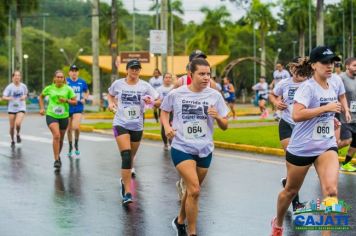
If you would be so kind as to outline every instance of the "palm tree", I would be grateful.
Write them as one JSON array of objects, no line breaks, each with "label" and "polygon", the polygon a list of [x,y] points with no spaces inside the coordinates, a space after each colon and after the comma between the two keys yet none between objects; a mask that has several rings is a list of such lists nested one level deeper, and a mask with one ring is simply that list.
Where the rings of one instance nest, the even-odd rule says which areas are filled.
[{"label": "palm tree", "polygon": [[[256,25],[257,23],[260,33],[261,57],[261,61],[265,63],[266,61],[266,55],[265,38],[267,34],[268,31],[273,31],[276,27],[276,21],[274,17],[273,17],[270,9],[273,5],[270,3],[263,3],[262,4],[260,0],[253,0],[251,4],[251,8],[247,14],[247,18],[251,24],[253,21]],[[261,76],[266,76],[265,65],[261,64]]]},{"label": "palm tree", "polygon": [[227,51],[227,46],[228,38],[225,26],[229,23],[228,19],[230,14],[225,6],[220,7],[212,10],[206,7],[204,7],[200,10],[205,14],[205,18],[201,25],[198,26],[197,31],[195,35],[188,43],[188,47],[189,51],[196,49],[200,49],[207,53],[215,54],[219,51]]},{"label": "palm tree", "polygon": [[292,29],[294,29],[297,31],[299,44],[299,54],[297,55],[304,57],[305,55],[305,31],[307,30],[308,26],[308,13],[309,12],[304,9],[308,9],[308,5],[310,0],[302,0],[296,1],[284,0],[283,2],[284,14],[286,18]]}]

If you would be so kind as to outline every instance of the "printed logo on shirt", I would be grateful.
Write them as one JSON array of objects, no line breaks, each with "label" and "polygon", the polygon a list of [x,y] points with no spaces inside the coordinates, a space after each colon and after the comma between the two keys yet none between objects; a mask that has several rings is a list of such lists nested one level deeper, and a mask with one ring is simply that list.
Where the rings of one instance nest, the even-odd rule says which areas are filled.
[{"label": "printed logo on shirt", "polygon": [[196,139],[204,137],[207,135],[208,126],[207,125],[207,111],[210,103],[203,101],[204,102],[196,101],[182,100],[182,108],[183,130],[183,134],[185,138],[190,139]]},{"label": "printed logo on shirt", "polygon": [[23,96],[23,92],[18,90],[17,90],[13,92],[13,97],[16,98],[21,98],[19,97]]},{"label": "printed logo on shirt", "polygon": [[288,91],[288,99],[290,100],[294,100],[294,96],[296,91],[297,91],[298,87],[290,87]]},{"label": "printed logo on shirt", "polygon": [[140,105],[141,103],[141,99],[142,93],[139,91],[129,91],[123,90],[121,96],[121,100],[122,104],[123,104],[130,105],[128,104]]},{"label": "printed logo on shirt", "polygon": [[[330,97],[324,98],[326,97],[321,97],[319,101],[320,101],[320,107],[323,106],[324,106],[331,102],[337,102],[337,97]],[[329,112],[325,112],[327,113],[324,113],[318,116],[321,118],[327,118],[335,115],[333,114],[335,113]]]}]

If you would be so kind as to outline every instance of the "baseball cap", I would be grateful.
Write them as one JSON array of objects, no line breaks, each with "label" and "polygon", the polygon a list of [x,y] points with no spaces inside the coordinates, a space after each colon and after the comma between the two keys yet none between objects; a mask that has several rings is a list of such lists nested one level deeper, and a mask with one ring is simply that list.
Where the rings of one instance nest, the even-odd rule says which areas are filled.
[{"label": "baseball cap", "polygon": [[337,61],[341,61],[341,59],[337,56],[335,54],[331,49],[326,46],[318,46],[311,50],[311,52],[309,58],[311,63],[318,62]]},{"label": "baseball cap", "polygon": [[142,68],[141,65],[140,61],[139,61],[135,59],[128,61],[126,65],[126,69],[131,68],[137,67],[141,69]]},{"label": "baseball cap", "polygon": [[204,59],[208,57],[200,50],[195,50],[190,54],[189,59],[190,63],[193,59],[198,58],[204,58]]},{"label": "baseball cap", "polygon": [[77,71],[80,69],[75,65],[74,64],[70,66],[70,71]]}]

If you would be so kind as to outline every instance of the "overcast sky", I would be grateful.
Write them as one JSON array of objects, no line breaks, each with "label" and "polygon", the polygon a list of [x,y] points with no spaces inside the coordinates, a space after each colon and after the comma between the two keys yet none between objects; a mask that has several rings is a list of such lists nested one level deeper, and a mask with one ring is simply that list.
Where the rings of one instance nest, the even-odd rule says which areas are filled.
[{"label": "overcast sky", "polygon": [[[213,9],[218,7],[222,5],[226,5],[231,15],[231,20],[236,20],[240,18],[245,12],[243,9],[239,8],[234,4],[230,3],[229,0],[221,1],[223,0],[182,0],[184,12],[185,12],[184,17],[185,22],[194,21],[197,23],[199,23],[203,20],[204,16],[200,11],[201,8],[205,6]],[[133,2],[135,2],[135,7],[138,13],[147,14],[153,14],[155,13],[149,10],[150,6],[156,1],[154,0],[121,0],[124,4],[125,8],[132,12],[133,6]],[[340,2],[340,0],[324,0],[325,4],[335,3]],[[277,3],[277,0],[262,0],[262,2],[272,2]],[[111,0],[100,0],[110,4],[111,4]],[[277,8],[272,11],[275,13],[277,13],[279,9]]]}]

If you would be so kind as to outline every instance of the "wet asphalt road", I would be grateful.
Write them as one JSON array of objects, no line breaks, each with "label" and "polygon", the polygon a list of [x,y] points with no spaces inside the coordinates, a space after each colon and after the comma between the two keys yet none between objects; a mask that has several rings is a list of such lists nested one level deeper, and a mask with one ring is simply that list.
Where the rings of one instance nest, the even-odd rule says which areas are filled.
[{"label": "wet asphalt road", "polygon": [[[135,202],[127,209],[122,207],[119,186],[120,156],[112,136],[83,133],[80,140],[81,160],[71,160],[64,157],[68,149],[66,143],[62,155],[63,168],[59,174],[54,173],[51,140],[51,136],[43,118],[35,115],[27,115],[23,124],[23,143],[11,150],[7,133],[8,125],[7,118],[2,113],[0,121],[0,236],[35,235],[161,235],[176,235],[171,226],[171,220],[178,214],[178,204],[175,183],[178,177],[167,152],[162,149],[162,143],[144,140],[140,148],[136,164],[137,178],[131,182],[135,190],[133,194]],[[198,224],[198,235],[250,235],[255,236],[270,235],[270,221],[275,212],[277,195],[281,188],[279,180],[285,173],[285,165],[282,158],[221,150],[216,150],[210,170],[202,188]],[[356,174],[341,174],[339,184],[340,197],[353,207],[350,220],[354,230],[346,232],[337,233],[333,235],[356,235]],[[301,200],[311,200],[321,196],[319,184],[315,170],[311,168],[301,191]],[[285,227],[285,235],[320,235],[320,232],[309,232],[297,233],[292,228],[290,213],[286,218]]]}]

